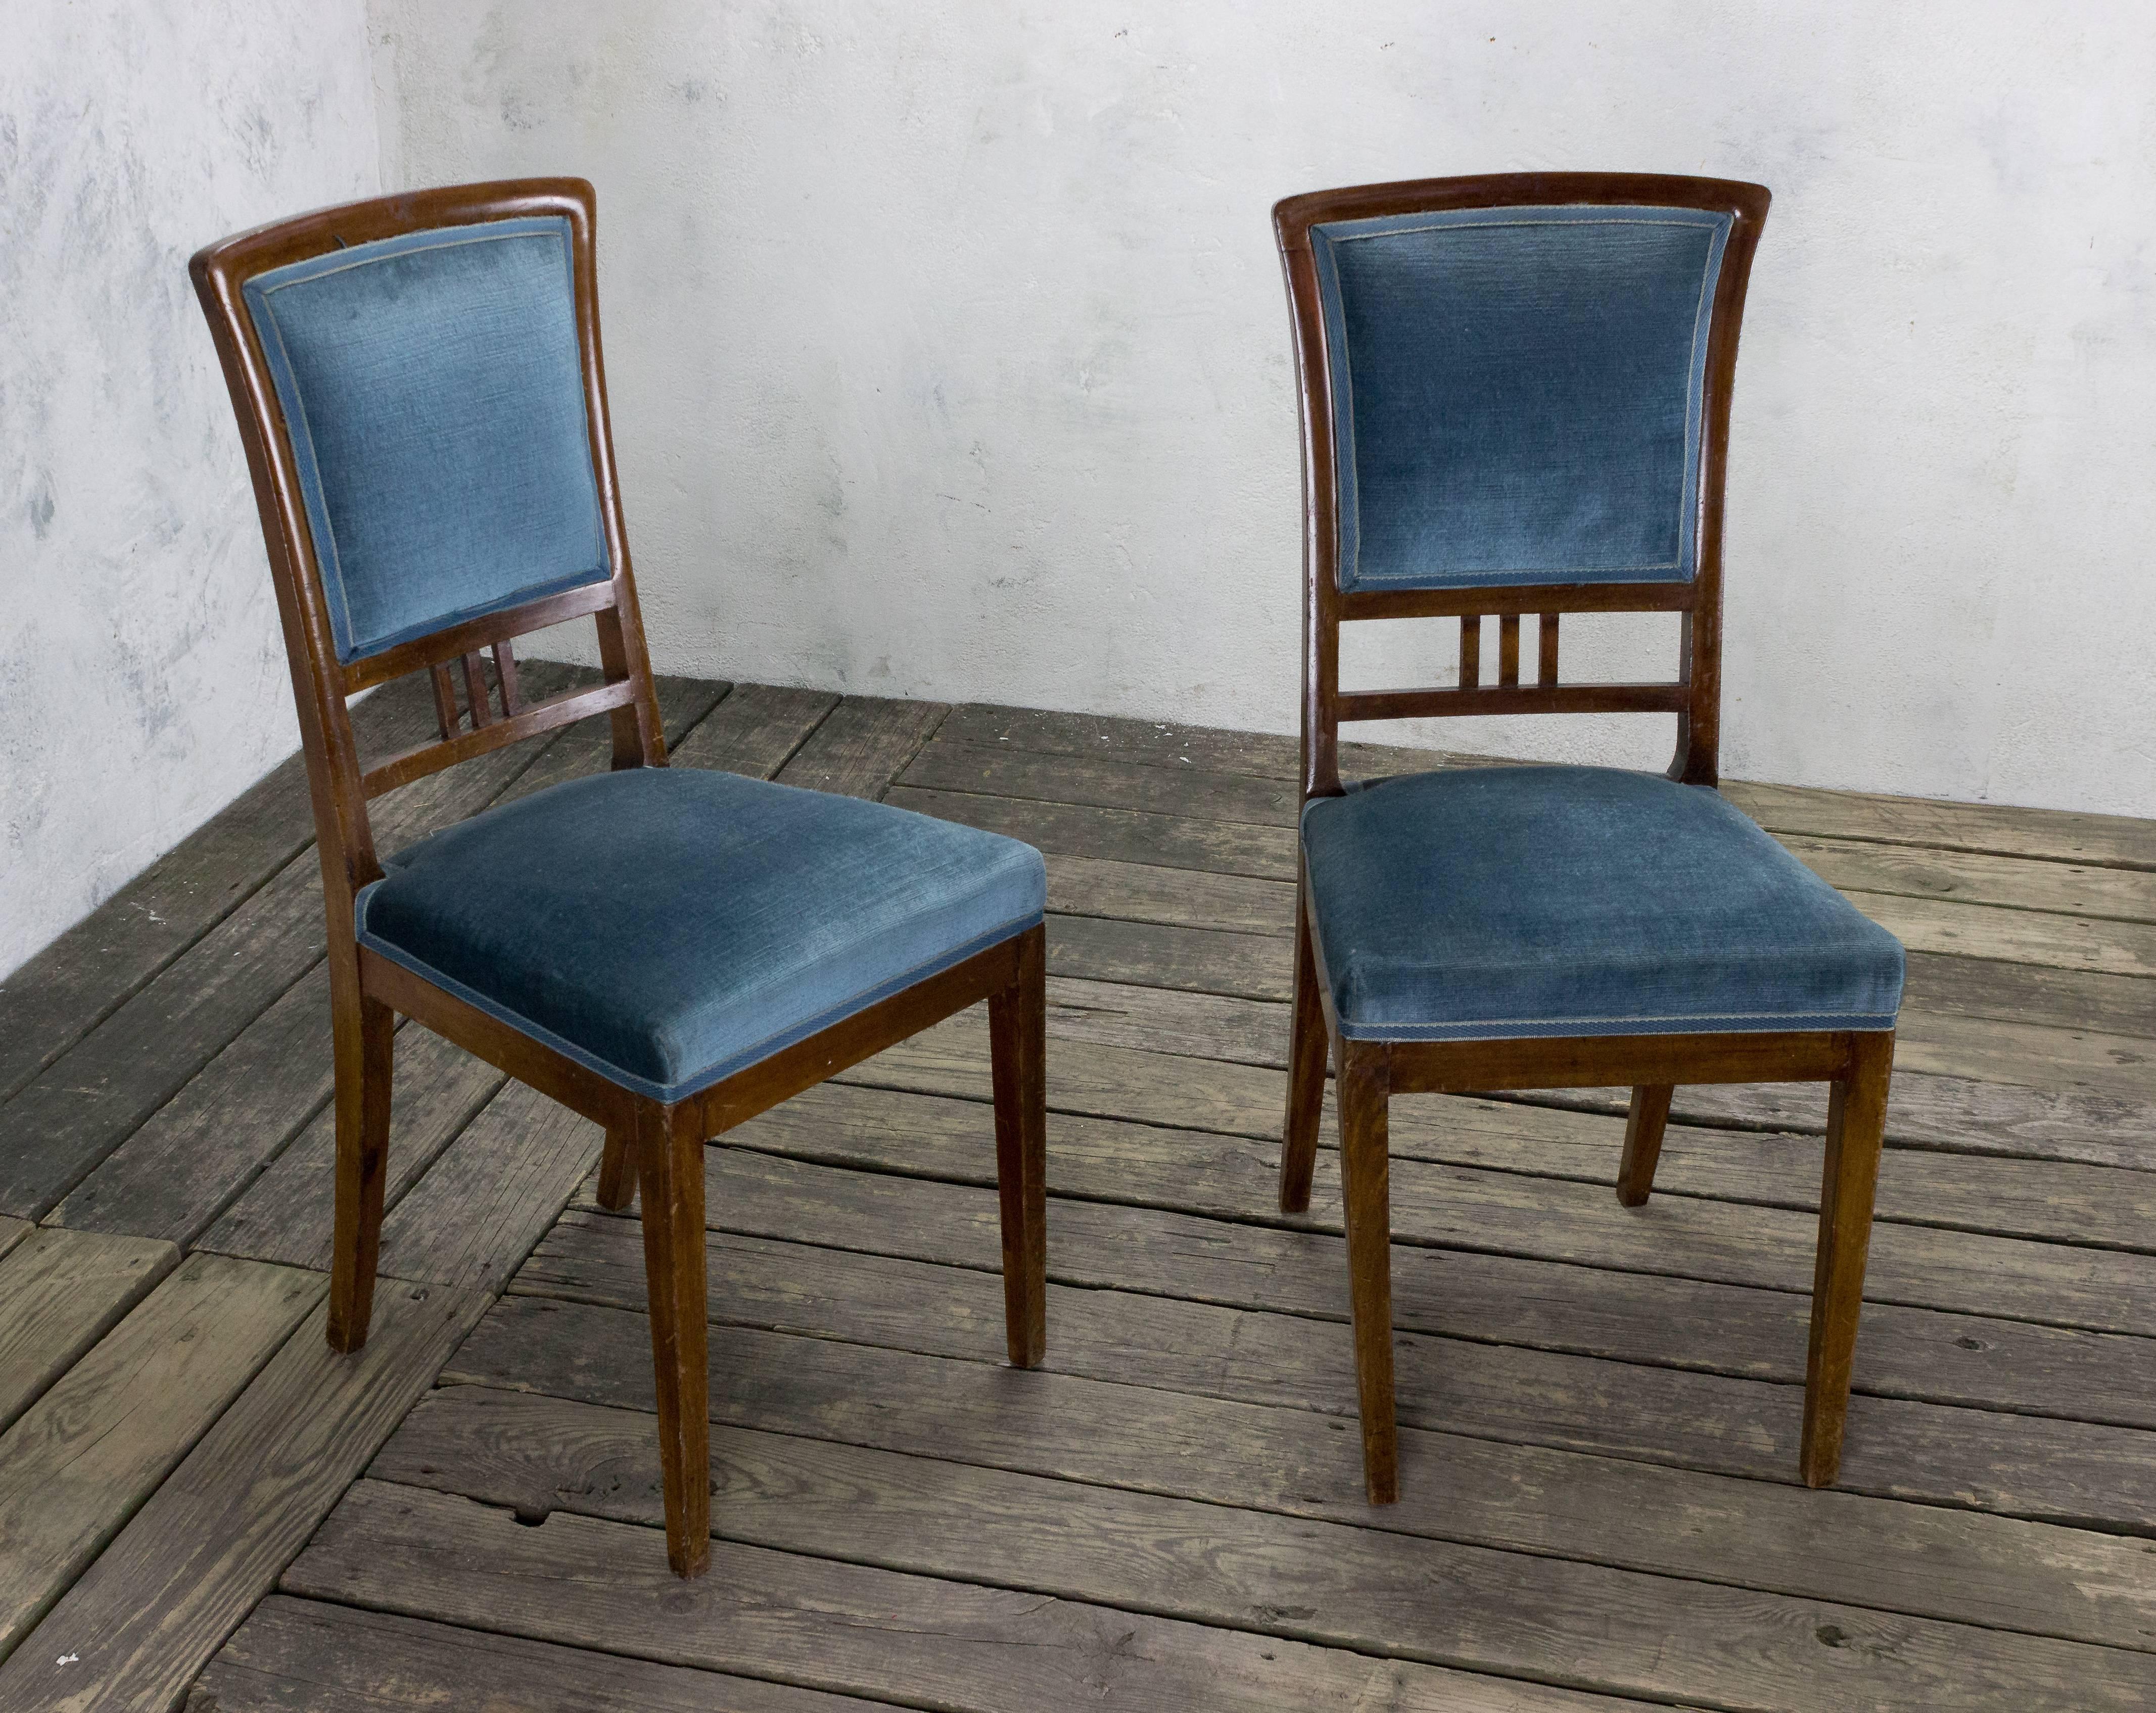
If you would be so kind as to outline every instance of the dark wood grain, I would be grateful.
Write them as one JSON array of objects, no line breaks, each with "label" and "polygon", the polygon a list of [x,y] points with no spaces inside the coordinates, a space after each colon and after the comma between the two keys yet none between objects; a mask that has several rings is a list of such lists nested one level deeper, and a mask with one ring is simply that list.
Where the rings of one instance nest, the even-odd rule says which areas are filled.
[{"label": "dark wood grain", "polygon": [[[6,1542],[8,1573],[0,1586],[0,1707],[57,1705],[53,1656],[74,1645],[71,1625],[59,1628],[69,1644],[48,1649],[42,1640],[23,1639],[270,1358],[322,1293],[318,1275],[212,1256],[193,1256],[171,1274],[0,1437],[0,1540]],[[26,1686],[41,1677],[56,1700],[42,1701]],[[136,1598],[154,1600],[157,1584],[136,1584]],[[102,1675],[83,1674],[108,1693]]]},{"label": "dark wood grain", "polygon": [[[329,1264],[332,1232],[331,1192],[335,1156],[335,1112],[325,1110],[238,1198],[219,1218],[195,1240],[197,1248],[326,1271]],[[408,1025],[398,1034],[385,1206],[392,1211],[503,1085],[503,1074],[420,1027]]]},{"label": "dark wood grain", "polygon": [[[2153,1602],[2143,1543],[2109,1534],[1858,1495],[1815,1496],[1787,1485],[1412,1428],[1402,1432],[1403,1455],[1420,1476],[1394,1507],[1373,1512],[1343,1446],[1340,1418],[1305,1409],[1228,1402],[1049,1371],[1019,1387],[983,1363],[744,1327],[713,1328],[714,1421],[747,1428],[1383,1529],[2089,1642],[2148,1649]],[[489,1390],[513,1373],[520,1399],[557,1399],[648,1412],[650,1386],[624,1314],[565,1307],[566,1323],[547,1337],[513,1301],[495,1312],[457,1362],[473,1384],[433,1393],[385,1449],[374,1473],[413,1485],[492,1437],[488,1422],[521,1408]]]},{"label": "dark wood grain", "polygon": [[742,685],[675,750],[670,759],[674,766],[711,768],[764,778],[774,777],[838,705],[839,698],[825,692],[752,685]]},{"label": "dark wood grain", "polygon": [[848,695],[833,709],[775,776],[783,783],[861,798],[879,798],[928,741],[949,710],[947,705]]},{"label": "dark wood grain", "polygon": [[32,1232],[0,1258],[0,1429],[5,1428],[168,1273],[180,1259],[173,1244],[158,1240],[44,1229]]},{"label": "dark wood grain", "polygon": [[[2156,1654],[2106,1648],[1744,1590],[1591,1564],[1176,1497],[729,1427],[713,1437],[714,1521],[727,1539],[798,1555],[1159,1613],[1188,1623],[1235,1623],[1396,1659],[1441,1659],[1516,1678],[1557,1677],[1616,1693],[1729,1705],[1757,1675],[1788,1683],[1818,1675],[1817,1655],[1835,1645],[1856,1656],[1838,1666],[1831,1705],[1851,1708],[2128,1706],[2156,1689]],[[579,1513],[649,1525],[658,1516],[658,1472],[643,1418],[500,1394],[485,1401],[484,1428],[393,1459],[418,1481],[529,1516],[552,1504],[544,1529]]]},{"label": "dark wood grain", "polygon": [[[1620,1361],[1506,1342],[1517,1311],[1463,1326],[1459,1338],[1399,1329],[1394,1346],[1401,1422],[1491,1439],[1588,1453],[1794,1486],[1802,1403],[1799,1384]],[[1841,1490],[2118,1531],[2140,1530],[2156,1504],[2156,1477],[2142,1429],[1860,1392],[1852,1401]],[[1049,1285],[1050,1317],[1057,1331],[1043,1369],[1191,1395],[1311,1410],[1341,1421],[1337,1477],[1347,1492],[1358,1488],[1352,1346],[1345,1333],[1320,1337],[1310,1318],[1126,1290]],[[989,1271],[714,1233],[706,1248],[715,1321],[981,1361],[983,1330],[1001,1310],[1001,1289]],[[451,1375],[510,1386],[560,1360],[588,1364],[591,1340],[612,1336],[640,1360],[638,1323],[588,1323],[578,1304],[641,1310],[644,1288],[637,1236],[611,1219],[583,1224],[570,1215],[526,1265],[498,1318],[506,1346],[474,1345],[461,1353]],[[1702,1347],[1716,1321],[1687,1318],[1684,1293],[1617,1299],[1604,1314],[1583,1316],[1581,1336],[1668,1349],[1684,1336]],[[1787,1320],[1780,1366],[1800,1380],[1806,1317],[1800,1297]],[[1395,1303],[1402,1315],[1422,1292],[1409,1249],[1395,1248]],[[1336,1243],[1327,1254],[1333,1315],[1344,1321],[1344,1259]],[[1723,1300],[1743,1324],[1774,1330],[1747,1310],[1759,1300],[1733,1294]],[[1478,1302],[1492,1300],[1470,1270],[1455,1270]],[[1325,1277],[1309,1264],[1295,1276],[1313,1291]],[[1554,1326],[1566,1305],[1563,1297],[1537,1314]],[[1186,1247],[1169,1266],[1191,1267],[1198,1251]],[[550,1359],[536,1351],[557,1339],[564,1355]]]},{"label": "dark wood grain", "polygon": [[188,1713],[434,1713],[446,1707],[485,1708],[488,1713],[868,1713],[876,1704],[816,1691],[363,1610],[360,1608],[275,1595],[266,1598],[213,1659],[198,1681]]},{"label": "dark wood grain", "polygon": [[[393,1282],[383,1287],[372,1340],[357,1357],[341,1357],[326,1347],[323,1309],[305,1320],[82,1576],[0,1667],[0,1710],[170,1706],[257,1602],[384,1439],[485,1306],[485,1295]],[[289,1274],[315,1292],[320,1285],[312,1275]]]},{"label": "dark wood grain", "polygon": [[[1409,1245],[1395,1254],[1396,1320],[1421,1330],[1785,1382],[1801,1377],[1805,1299],[1778,1290],[1606,1270],[1569,1261]],[[1884,1394],[2156,1427],[2156,1341],[1995,1319],[1986,1304],[1943,1311],[1872,1303],[1866,1312],[1876,1343],[1861,1367],[1861,1385]],[[1272,1174],[1270,1147],[1252,1141],[1059,1116],[1050,1163],[1052,1190],[1082,1200],[1245,1223],[1262,1218]],[[988,1119],[977,1103],[832,1085],[756,1121],[741,1133],[742,1144],[791,1160],[988,1186]],[[1183,1257],[1180,1290],[1228,1301],[1249,1301],[1241,1271],[1221,1259],[1242,1254],[1265,1274],[1274,1306],[1329,1317],[1342,1313],[1332,1279],[1301,1238],[1239,1233],[1233,1241],[1178,1240],[1179,1224],[1074,1209],[1058,1218],[1105,1249],[1105,1267],[1127,1242],[1158,1242]],[[773,1218],[773,1192],[797,1210],[795,1232],[812,1240],[902,1249],[984,1265],[988,1252],[987,1203],[930,1207],[901,1182],[872,1202],[875,1217],[836,1219],[804,1183],[732,1162],[713,1167],[758,1218]],[[916,1222],[916,1240],[962,1245],[925,1251],[877,1237],[875,1218]],[[1313,1230],[1339,1231],[1335,1168],[1328,1157]],[[1820,1156],[1815,1144],[1789,1164],[1810,1182],[1807,1211],[1816,1203]],[[1091,1281],[1084,1245],[1058,1270]],[[1396,1165],[1409,1190],[1426,1182],[1396,1151]],[[1588,1172],[1582,1182],[1599,1190],[1612,1173]],[[1598,1155],[1614,1168],[1614,1139]]]},{"label": "dark wood grain", "polygon": [[[1614,1709],[1608,1700],[1403,1661],[1378,1664],[1357,1653],[976,1583],[815,1559],[723,1541],[714,1547],[713,1573],[685,1588],[665,1578],[644,1527],[556,1513],[537,1528],[520,1528],[511,1512],[452,1496],[370,1481],[360,1484],[284,1580],[287,1591],[395,1611],[422,1611],[503,1632],[787,1680],[829,1692],[882,1695],[907,1705],[998,1713],[1070,1713],[1115,1705],[1186,1709],[1202,1713],[1271,1713],[1285,1706],[1349,1710],[1376,1692],[1404,1713],[1531,1713]],[[563,1562],[580,1567],[575,1585],[559,1575]]]},{"label": "dark wood grain", "polygon": [[1290,826],[1276,827],[973,793],[921,790],[900,782],[887,792],[886,801],[941,818],[1024,839],[1047,853],[1109,858],[1130,862],[1275,880],[1294,880],[1296,838]]},{"label": "dark wood grain", "polygon": [[[0,987],[0,1100],[11,1096],[308,847],[314,839],[304,757],[291,755],[79,923],[17,968]],[[352,719],[361,742],[398,747],[424,731],[428,711],[419,685],[391,685],[355,705]]]}]

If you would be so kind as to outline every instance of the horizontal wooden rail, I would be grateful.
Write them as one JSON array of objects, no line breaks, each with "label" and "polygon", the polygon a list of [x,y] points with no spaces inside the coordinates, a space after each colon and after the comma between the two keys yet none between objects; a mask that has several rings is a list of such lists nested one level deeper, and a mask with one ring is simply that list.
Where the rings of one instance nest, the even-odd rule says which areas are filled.
[{"label": "horizontal wooden rail", "polygon": [[444,741],[426,743],[389,759],[362,776],[363,794],[371,798],[422,777],[537,733],[632,704],[635,695],[634,680],[625,679],[526,707],[523,712]]},{"label": "horizontal wooden rail", "polygon": [[615,606],[615,585],[610,579],[572,589],[456,624],[353,662],[342,668],[343,691],[348,696],[365,688],[441,663],[448,663],[499,642]]},{"label": "horizontal wooden rail", "polygon": [[1499,1091],[1517,1089],[1621,1086],[1635,1083],[1707,1084],[1836,1080],[1848,1074],[1853,1060],[1855,1036],[1847,1032],[1758,1033],[1486,1039],[1471,1042],[1404,1042],[1390,1044],[1390,1089],[1393,1093]]},{"label": "horizontal wooden rail", "polygon": [[1514,685],[1455,688],[1445,686],[1340,694],[1336,703],[1337,718],[1343,722],[1480,715],[1682,711],[1687,705],[1689,690],[1681,684],[1587,684],[1567,685]]},{"label": "horizontal wooden rail", "polygon": [[1337,616],[1345,620],[1577,612],[1686,611],[1693,605],[1695,584],[1682,582],[1532,585],[1452,588],[1363,590],[1338,596]]}]

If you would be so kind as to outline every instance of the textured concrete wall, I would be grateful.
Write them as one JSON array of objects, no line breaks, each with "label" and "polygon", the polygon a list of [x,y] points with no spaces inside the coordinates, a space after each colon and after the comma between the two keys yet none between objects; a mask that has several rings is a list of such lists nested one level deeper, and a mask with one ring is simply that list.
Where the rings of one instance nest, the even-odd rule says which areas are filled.
[{"label": "textured concrete wall", "polygon": [[[1520,168],[1620,167],[1757,177],[1776,191],[1740,363],[1730,497],[1727,770],[1753,777],[2156,814],[2156,11],[2123,1],[2062,9],[1997,0],[1864,4],[1198,3],[660,0],[617,8],[557,0],[372,0],[377,66],[398,96],[387,171],[412,184],[535,169],[583,172],[600,187],[608,356],[630,526],[660,659],[679,669],[1291,730],[1297,644],[1297,469],[1286,316],[1265,211],[1283,192],[1385,177]],[[1667,721],[1450,732],[1484,747],[1664,761]],[[1568,623],[1568,656],[1583,674],[1628,675],[1667,664],[1666,623]],[[1453,652],[1450,625],[1363,639],[1362,682],[1421,682]]]},{"label": "textured concrete wall", "polygon": [[210,342],[184,273],[187,256],[208,239],[298,208],[372,192],[379,184],[377,131],[362,13],[358,3],[11,0],[0,49],[0,973],[3,973],[111,892],[297,745],[277,618],[242,455]]}]

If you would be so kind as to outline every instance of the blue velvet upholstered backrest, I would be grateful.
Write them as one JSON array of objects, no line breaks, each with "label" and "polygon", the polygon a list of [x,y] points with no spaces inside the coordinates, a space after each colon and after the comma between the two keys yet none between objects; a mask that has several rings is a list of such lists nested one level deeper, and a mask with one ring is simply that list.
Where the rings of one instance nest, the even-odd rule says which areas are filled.
[{"label": "blue velvet upholstered backrest", "polygon": [[1680,207],[1562,206],[1458,209],[1318,224],[1309,229],[1327,334],[1338,493],[1339,582],[1342,591],[1604,582],[1684,582],[1695,574],[1703,382],[1712,308],[1732,216]]},{"label": "blue velvet upholstered backrest", "polygon": [[457,622],[611,576],[592,455],[576,323],[572,250],[567,220],[550,215],[434,229],[343,249],[255,276],[243,289],[288,426],[339,659],[347,664]]}]

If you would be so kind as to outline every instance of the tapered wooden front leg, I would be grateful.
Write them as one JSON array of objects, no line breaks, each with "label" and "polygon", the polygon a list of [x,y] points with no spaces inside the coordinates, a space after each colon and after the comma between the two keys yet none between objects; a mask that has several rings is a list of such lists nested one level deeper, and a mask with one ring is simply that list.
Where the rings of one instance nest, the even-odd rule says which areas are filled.
[{"label": "tapered wooden front leg", "polygon": [[1399,1498],[1389,1264],[1389,1064],[1386,1051],[1343,1042],[1337,1080],[1341,1137],[1342,1188],[1366,1490],[1372,1504],[1389,1504]]},{"label": "tapered wooden front leg", "polygon": [[1833,1085],[1827,1126],[1818,1252],[1815,1264],[1800,1461],[1801,1479],[1813,1488],[1831,1485],[1839,1473],[1890,1080],[1894,1039],[1891,1032],[1856,1034],[1851,1075]]},{"label": "tapered wooden front leg", "polygon": [[1045,1356],[1045,928],[1037,926],[1020,938],[1019,977],[1008,989],[990,998],[991,1047],[1009,1357],[1017,1367],[1037,1367]]},{"label": "tapered wooden front leg", "polygon": [[597,1198],[600,1206],[612,1211],[625,1210],[633,1198],[637,1187],[634,1127],[624,1126],[609,1129],[606,1134],[597,1188]]},{"label": "tapered wooden front leg", "polygon": [[1632,1091],[1616,1193],[1620,1203],[1631,1208],[1643,1205],[1650,1197],[1674,1091],[1673,1085],[1635,1085]]},{"label": "tapered wooden front leg", "polygon": [[1291,1047],[1279,1191],[1281,1210],[1291,1213],[1307,1211],[1322,1110],[1327,1042],[1307,905],[1306,876],[1298,884]]},{"label": "tapered wooden front leg", "polygon": [[669,1565],[679,1577],[694,1577],[708,1567],[711,1551],[708,1389],[703,1138],[673,1110],[654,1105],[639,1113],[635,1134],[656,1386]]},{"label": "tapered wooden front leg", "polygon": [[387,1004],[359,995],[351,1005],[334,1005],[336,1145],[331,1294],[326,1338],[332,1349],[348,1353],[362,1348],[367,1336],[378,1261],[392,1102],[395,1014]]}]

